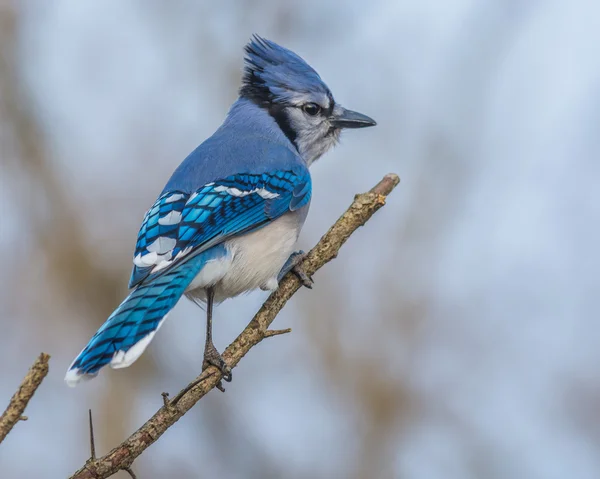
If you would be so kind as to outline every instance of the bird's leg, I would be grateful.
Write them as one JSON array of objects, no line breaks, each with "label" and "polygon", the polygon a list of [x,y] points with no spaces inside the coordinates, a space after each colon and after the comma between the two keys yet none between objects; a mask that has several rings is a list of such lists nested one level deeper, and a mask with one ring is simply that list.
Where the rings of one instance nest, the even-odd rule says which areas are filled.
[{"label": "bird's leg", "polygon": [[[219,369],[222,374],[222,379],[228,382],[232,381],[232,374],[231,369],[225,362],[220,354],[215,347],[212,340],[212,317],[214,297],[214,287],[206,288],[207,304],[207,318],[206,339],[203,366],[204,369],[211,365]],[[224,390],[219,381],[219,389]]]},{"label": "bird's leg", "polygon": [[312,290],[312,285],[314,282],[310,276],[305,272],[301,266],[302,262],[306,256],[305,252],[301,250],[297,252],[292,253],[282,268],[278,276],[278,283],[291,270],[298,278],[302,284],[304,286]]}]

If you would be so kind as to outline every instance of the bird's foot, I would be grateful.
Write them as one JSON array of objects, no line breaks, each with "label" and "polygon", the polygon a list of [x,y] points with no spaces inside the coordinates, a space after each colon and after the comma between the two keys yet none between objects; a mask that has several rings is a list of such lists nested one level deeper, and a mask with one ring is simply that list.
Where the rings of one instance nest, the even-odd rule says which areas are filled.
[{"label": "bird's foot", "polygon": [[302,284],[304,286],[312,290],[312,285],[314,282],[310,276],[305,272],[301,266],[301,265],[307,254],[303,251],[299,251],[291,254],[282,269],[278,276],[278,282],[290,271],[296,275]]},{"label": "bird's foot", "polygon": [[301,250],[297,252],[293,253],[288,261],[291,261],[291,270],[298,278],[302,284],[304,286],[309,289],[312,289],[313,280],[304,270],[301,265],[307,254]]},{"label": "bird's foot", "polygon": [[[231,368],[227,365],[221,355],[217,350],[212,342],[210,342],[206,345],[205,350],[203,364],[203,370],[207,369],[210,366],[214,366],[221,372],[223,381],[231,382],[232,378],[232,372]],[[220,379],[216,387],[223,392],[225,392],[225,390]]]}]

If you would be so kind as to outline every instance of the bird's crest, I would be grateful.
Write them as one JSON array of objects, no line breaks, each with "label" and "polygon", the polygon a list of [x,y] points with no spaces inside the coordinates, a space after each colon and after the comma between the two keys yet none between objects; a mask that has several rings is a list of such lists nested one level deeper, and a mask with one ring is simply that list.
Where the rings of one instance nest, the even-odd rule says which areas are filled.
[{"label": "bird's crest", "polygon": [[250,99],[260,105],[275,103],[293,103],[301,96],[308,93],[321,94],[331,97],[331,93],[316,71],[311,67],[299,56],[293,52],[269,40],[254,35],[252,39],[246,46],[245,66],[240,95]]}]

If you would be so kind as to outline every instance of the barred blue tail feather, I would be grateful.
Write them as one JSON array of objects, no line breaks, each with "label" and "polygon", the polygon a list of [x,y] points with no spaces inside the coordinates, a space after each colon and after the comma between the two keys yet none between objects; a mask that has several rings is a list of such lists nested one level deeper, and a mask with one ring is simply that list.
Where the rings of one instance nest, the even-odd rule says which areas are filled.
[{"label": "barred blue tail feather", "polygon": [[202,268],[214,256],[210,250],[189,259],[184,263],[147,283],[142,283],[127,297],[102,326],[70,366],[65,377],[67,384],[73,388],[82,378],[95,376],[102,367],[109,363],[114,368],[128,367],[141,355],[156,333],[189,284]]}]

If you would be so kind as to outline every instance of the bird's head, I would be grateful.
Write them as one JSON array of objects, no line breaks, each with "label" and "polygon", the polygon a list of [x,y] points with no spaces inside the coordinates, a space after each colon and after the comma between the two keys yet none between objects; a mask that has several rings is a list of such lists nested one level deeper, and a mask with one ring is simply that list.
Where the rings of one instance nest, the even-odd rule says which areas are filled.
[{"label": "bird's head", "polygon": [[240,96],[248,99],[268,111],[308,164],[316,160],[338,141],[341,130],[345,128],[359,128],[377,125],[376,122],[367,116],[344,108],[335,102],[332,93],[314,69],[295,53],[272,42],[255,35],[246,46],[245,67]]}]

